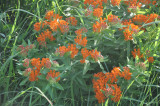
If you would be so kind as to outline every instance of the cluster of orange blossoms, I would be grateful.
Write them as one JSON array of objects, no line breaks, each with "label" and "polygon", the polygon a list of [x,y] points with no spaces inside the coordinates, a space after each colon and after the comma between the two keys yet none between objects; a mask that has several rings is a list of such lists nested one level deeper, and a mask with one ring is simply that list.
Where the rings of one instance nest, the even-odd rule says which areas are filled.
[{"label": "cluster of orange blossoms", "polygon": [[[43,74],[40,73],[40,71],[42,68],[43,67],[50,69],[51,67],[51,63],[49,58],[42,58],[42,60],[39,59],[41,58],[33,58],[31,59],[25,59],[23,65],[24,67],[28,67],[27,68],[24,73],[25,76],[28,76],[29,74],[29,79],[31,82],[34,81],[38,81],[38,76]],[[58,77],[59,73],[60,72],[55,72],[55,70],[52,71],[51,69],[50,72],[47,73],[47,75],[46,79],[48,80],[50,76],[51,77],[53,78]],[[29,67],[29,64],[31,64],[32,68]],[[56,80],[58,81],[61,79],[59,78]]]},{"label": "cluster of orange blossoms", "polygon": [[82,28],[75,31],[75,32],[77,36],[76,35],[76,39],[74,39],[75,42],[80,45],[85,47],[87,44],[87,37],[84,37],[82,40],[82,33],[85,32],[86,34],[87,30],[86,28]]},{"label": "cluster of orange blossoms", "polygon": [[[105,102],[105,99],[109,97],[111,95],[112,95],[111,99],[112,101],[117,102],[119,101],[122,94],[121,93],[121,88],[116,84],[118,80],[117,78],[122,77],[127,80],[130,80],[131,78],[132,73],[130,73],[130,69],[127,67],[123,67],[124,71],[121,72],[120,69],[120,67],[114,67],[112,71],[110,73],[108,72],[104,74],[105,73],[100,72],[96,74],[94,74],[95,79],[92,80],[93,84],[93,87],[96,94],[95,96],[98,100],[99,103]],[[106,87],[107,86],[109,87]]]},{"label": "cluster of orange blossoms", "polygon": [[120,18],[119,20],[118,16],[112,15],[113,14],[107,16],[107,18],[108,22],[112,24],[115,24],[120,23]]},{"label": "cluster of orange blossoms", "polygon": [[98,7],[99,8],[103,8],[102,4],[105,3],[106,5],[107,1],[108,0],[85,0],[84,3],[86,6],[87,4],[92,6],[93,8]]},{"label": "cluster of orange blossoms", "polygon": [[[131,51],[132,54],[135,59],[137,55],[139,58],[145,59],[144,58],[143,54],[140,53],[140,48],[136,49],[138,50],[134,49],[134,51]],[[154,59],[155,58],[151,57],[147,54],[146,54],[148,58],[147,59],[149,63],[153,63]]]},{"label": "cluster of orange blossoms", "polygon": [[67,22],[73,24],[71,25],[75,26],[77,25],[77,21],[75,17],[68,17],[70,18],[66,18],[66,20]]},{"label": "cluster of orange blossoms", "polygon": [[58,78],[56,81],[58,82],[60,79],[61,78],[57,76],[59,76],[61,74],[59,72],[55,72],[55,70],[52,71],[51,69],[50,72],[48,72],[46,79],[49,80],[49,78],[52,78],[53,81],[54,79],[55,78],[58,77]]},{"label": "cluster of orange blossoms", "polygon": [[134,51],[131,51],[132,54],[135,59],[137,55],[139,58],[145,58],[142,56],[144,55],[140,53],[140,48],[136,49],[138,50],[134,49]]},{"label": "cluster of orange blossoms", "polygon": [[77,49],[75,44],[70,44],[69,43],[68,48],[64,46],[60,46],[60,47],[56,49],[56,53],[57,53],[61,54],[59,55],[62,56],[67,52],[71,52],[71,58],[73,58],[77,55],[79,50]]},{"label": "cluster of orange blossoms", "polygon": [[[141,27],[143,23],[148,23],[153,22],[157,17],[158,19],[158,15],[156,14],[150,14],[149,16],[149,13],[146,17],[146,15],[138,14],[139,15],[135,15],[132,19],[133,20],[129,19],[129,21],[127,20],[122,21],[122,25],[126,25],[128,27],[124,27],[121,29],[120,30],[124,29],[124,33],[123,31],[125,39],[123,40],[129,41],[127,40],[132,40],[133,38],[133,34],[137,34],[139,32],[140,28],[139,27]],[[137,25],[133,24],[135,23],[139,25]],[[142,30],[146,30],[142,28],[141,28]]]},{"label": "cluster of orange blossoms", "polygon": [[102,15],[103,17],[103,9],[99,8],[95,8],[97,9],[94,9],[93,14],[95,17],[100,18]]},{"label": "cluster of orange blossoms", "polygon": [[37,38],[37,40],[41,46],[42,45],[45,46],[46,44],[46,39],[50,39],[50,41],[56,40],[54,36],[53,38],[52,32],[47,29],[48,30],[46,30],[40,34]]},{"label": "cluster of orange blossoms", "polygon": [[23,45],[19,45],[17,49],[17,51],[20,51],[20,54],[23,56],[27,56],[28,55],[28,51],[36,46],[33,44],[32,44],[29,46],[24,47]]},{"label": "cluster of orange blossoms", "polygon": [[85,63],[86,58],[89,56],[92,56],[90,57],[96,61],[98,61],[99,58],[103,58],[103,57],[100,52],[99,52],[96,50],[92,50],[90,51],[85,48],[83,48],[82,50],[81,48],[81,53],[83,57],[83,59],[79,61],[82,63]]},{"label": "cluster of orange blossoms", "polygon": [[137,34],[139,31],[140,30],[138,25],[135,25],[134,22],[133,24],[131,20],[127,21],[128,20],[124,20],[123,22],[122,20],[122,25],[126,25],[128,27],[124,27],[121,29],[120,30],[124,29],[124,33],[123,31],[125,39],[123,40],[129,41],[127,40],[132,40],[133,39],[132,35],[135,34]]},{"label": "cluster of orange blossoms", "polygon": [[52,33],[58,31],[56,30],[60,30],[62,34],[64,34],[68,32],[69,30],[69,23],[71,23],[71,25],[75,26],[77,25],[77,21],[75,17],[70,17],[66,18],[66,21],[61,19],[64,17],[60,16],[58,15],[60,14],[55,14],[54,11],[48,11],[45,16],[45,18],[46,20],[42,22],[38,22],[34,24],[34,30],[38,31],[42,30],[40,29],[49,26],[50,29],[47,29],[43,32],[37,37],[37,42],[38,40],[39,44],[45,46],[46,44],[46,38],[50,39],[50,41],[56,40],[55,39],[52,34]]},{"label": "cluster of orange blossoms", "polygon": [[100,18],[100,22],[96,21],[95,25],[94,23],[93,26],[93,32],[100,32],[108,27],[107,23],[105,22],[106,20],[106,18],[102,19],[103,18]]},{"label": "cluster of orange blossoms", "polygon": [[111,0],[111,4],[114,6],[119,6],[120,2],[122,1],[120,0]]},{"label": "cluster of orange blossoms", "polygon": [[132,19],[133,21],[134,22],[138,24],[148,23],[153,22],[157,17],[158,19],[158,15],[153,13],[154,14],[148,14],[147,16],[142,14],[135,15]]}]

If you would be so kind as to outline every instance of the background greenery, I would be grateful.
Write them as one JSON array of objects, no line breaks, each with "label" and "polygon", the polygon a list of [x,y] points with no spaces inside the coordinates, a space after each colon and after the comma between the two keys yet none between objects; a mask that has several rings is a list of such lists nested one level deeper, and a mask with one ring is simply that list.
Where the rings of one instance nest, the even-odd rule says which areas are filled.
[{"label": "background greenery", "polygon": [[[42,19],[45,14],[47,10],[54,10],[61,15],[65,17],[69,13],[75,14],[79,17],[79,21],[84,21],[85,23],[85,18],[81,18],[78,11],[62,11],[67,9],[70,5],[74,4],[72,0],[1,0],[0,3],[0,50],[0,105],[22,105],[20,106],[29,105],[50,105],[46,98],[50,99],[48,95],[44,96],[46,92],[42,92],[39,88],[35,87],[29,87],[27,84],[22,86],[20,84],[24,78],[19,74],[15,64],[19,62],[18,53],[15,53],[16,46],[22,44],[23,41],[28,42],[28,38],[33,44],[36,40],[35,31],[33,31],[33,27],[34,23]],[[144,36],[142,38],[136,39],[138,41],[137,45],[139,45],[142,50],[151,50],[155,59],[155,63],[150,65],[148,73],[151,75],[144,81],[133,80],[131,88],[127,89],[127,93],[118,104],[109,103],[109,105],[119,105],[124,106],[129,104],[130,106],[145,105],[153,105],[158,106],[160,103],[160,42],[160,26],[159,21],[157,24],[153,23],[153,25],[147,28],[148,32],[143,33]],[[58,96],[57,102],[56,106],[65,105],[74,105],[76,106],[81,105],[88,106],[99,105],[94,97],[93,89],[90,82],[85,85],[84,84],[82,73],[78,73],[70,76],[73,76],[69,86],[71,90],[67,89],[65,93],[58,90],[54,92],[56,92]],[[101,50],[102,54],[107,52],[108,60],[110,60],[106,63],[102,63],[106,70],[111,70],[115,66],[121,65],[125,65],[124,58],[126,62],[127,49],[126,51],[127,46],[126,42],[119,46],[121,39],[113,38],[114,39],[109,38],[111,39],[104,45],[100,43],[99,46],[102,47]],[[160,15],[160,8],[151,7],[147,12],[150,13],[154,12]],[[82,8],[83,1],[81,0],[79,5],[75,5],[75,8]],[[95,65],[93,72],[98,72],[96,71],[101,69]],[[88,78],[90,78],[92,74],[89,74],[86,78],[86,80],[93,80]],[[121,11],[115,12],[116,16],[123,12]],[[128,64],[133,65],[132,61],[128,61]],[[119,53],[124,55],[119,58]],[[117,36],[119,36],[118,33],[113,33]],[[108,13],[112,11],[109,9]],[[65,83],[68,84],[68,82]]]}]

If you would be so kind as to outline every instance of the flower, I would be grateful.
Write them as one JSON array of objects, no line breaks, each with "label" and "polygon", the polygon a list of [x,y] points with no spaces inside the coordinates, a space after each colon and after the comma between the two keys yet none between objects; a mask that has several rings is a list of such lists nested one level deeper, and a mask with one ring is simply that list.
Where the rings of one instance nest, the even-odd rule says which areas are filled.
[{"label": "flower", "polygon": [[64,46],[60,46],[60,47],[56,49],[56,53],[57,53],[61,54],[59,55],[62,56],[67,52],[67,48]]},{"label": "flower", "polygon": [[94,9],[93,14],[95,17],[100,18],[102,15],[103,17],[103,9],[99,8],[95,8],[97,9]]},{"label": "flower", "polygon": [[154,59],[153,57],[148,57],[147,59],[149,63],[153,63]]},{"label": "flower", "polygon": [[76,35],[81,35],[83,33],[87,33],[89,31],[84,27],[81,28],[75,31]]},{"label": "flower", "polygon": [[117,84],[113,84],[115,85],[111,85],[115,88],[114,89],[112,93],[113,98],[111,98],[112,101],[117,102],[119,101],[122,94],[121,95],[121,91],[120,87],[117,86]]},{"label": "flower", "polygon": [[33,67],[33,69],[35,69],[39,71],[40,71],[41,67],[42,67],[41,63],[40,58],[32,58],[31,60],[31,64]]},{"label": "flower", "polygon": [[36,22],[34,25],[34,30],[39,31],[41,28],[41,22]]},{"label": "flower", "polygon": [[49,58],[42,58],[41,63],[42,66],[44,66],[49,69],[51,68],[51,63]]},{"label": "flower", "polygon": [[69,30],[69,28],[68,23],[64,20],[59,20],[59,25],[57,26],[61,29],[60,30],[63,34],[68,32]]},{"label": "flower", "polygon": [[105,88],[105,96],[108,97],[111,95],[112,95],[113,91],[114,90],[110,87],[109,86],[106,90]]},{"label": "flower", "polygon": [[29,76],[29,79],[32,83],[34,81],[38,81],[38,76],[41,75],[40,71],[38,70],[32,70]]},{"label": "flower", "polygon": [[50,27],[53,32],[57,31],[58,25],[59,27],[59,22],[56,20],[52,21],[49,23],[49,25]]},{"label": "flower", "polygon": [[107,18],[108,22],[112,25],[114,25],[120,23],[120,18],[119,20],[118,16],[112,15],[113,14],[107,16]]},{"label": "flower", "polygon": [[143,54],[140,53],[140,48],[136,49],[138,50],[134,49],[134,51],[131,51],[132,54],[135,59],[136,55],[140,58],[143,58]]},{"label": "flower", "polygon": [[88,7],[85,13],[85,16],[89,16],[92,12],[92,9],[91,11]]},{"label": "flower", "polygon": [[29,67],[29,65],[30,59],[27,58],[25,59],[24,60],[23,66],[25,67]]},{"label": "flower", "polygon": [[101,32],[101,31],[106,29],[108,26],[106,22],[104,21],[107,19],[103,18],[105,19],[100,18],[100,22],[96,21],[97,22],[93,24],[93,32]]},{"label": "flower", "polygon": [[82,50],[81,48],[81,53],[83,57],[83,60],[80,60],[81,63],[85,63],[85,59],[90,55],[89,52],[90,51],[86,49],[88,48],[83,48]]},{"label": "flower", "polygon": [[50,39],[50,41],[56,40],[55,39],[53,36],[51,31],[48,30],[50,29],[46,29],[45,31],[40,34],[37,38],[37,42],[38,41],[40,45],[45,46],[46,44],[46,39]]},{"label": "flower", "polygon": [[110,77],[111,75],[110,82],[113,83],[118,81],[117,77],[120,76],[121,76],[120,67],[114,67],[111,71]]},{"label": "flower", "polygon": [[77,25],[77,21],[75,17],[68,17],[70,18],[66,18],[66,20],[67,22],[73,24],[71,25],[75,26]]},{"label": "flower", "polygon": [[84,2],[85,6],[86,4],[91,5],[94,9],[95,7],[102,8],[103,8],[102,4],[104,3],[102,2],[107,3],[107,0],[85,0]]},{"label": "flower", "polygon": [[137,66],[143,69],[143,70],[147,70],[146,69],[145,63],[141,62],[139,62],[135,64],[136,68]]},{"label": "flower", "polygon": [[130,69],[127,67],[123,67],[124,71],[122,72],[121,77],[124,77],[124,79],[128,80],[132,79],[131,78],[132,73],[130,73]]},{"label": "flower", "polygon": [[132,37],[133,31],[128,30],[130,29],[125,29],[125,31],[123,32],[125,39],[124,38],[125,41],[132,40],[134,38]]},{"label": "flower", "polygon": [[136,15],[132,18],[133,22],[137,23],[138,24],[144,24],[142,23],[146,22],[147,18],[146,16],[142,14],[137,14],[139,15]]},{"label": "flower", "polygon": [[25,71],[23,73],[24,76],[27,76],[31,73],[32,69],[30,68],[29,68],[25,69]]},{"label": "flower", "polygon": [[67,49],[67,53],[69,51],[71,51],[71,58],[73,58],[77,55],[79,50],[77,49],[75,44],[69,44]]},{"label": "flower", "polygon": [[111,4],[114,6],[119,6],[120,2],[122,1],[120,0],[111,0]]},{"label": "flower", "polygon": [[82,35],[81,34],[75,37],[77,38],[73,40],[80,45],[84,46],[85,47],[87,43],[87,37],[84,37],[82,40]]},{"label": "flower", "polygon": [[92,50],[89,52],[92,58],[96,61],[98,61],[99,58],[103,58],[103,57],[100,52],[99,52],[96,50]]},{"label": "flower", "polygon": [[106,90],[106,84],[108,80],[106,78],[104,73],[100,72],[96,74],[93,74],[95,75],[93,76],[97,78],[92,80],[92,81],[95,94],[95,96],[97,99],[99,103],[104,103],[106,98],[108,98],[102,93],[104,92],[101,92]]},{"label": "flower", "polygon": [[46,19],[50,21],[53,20],[62,19],[62,16],[59,16],[59,14],[54,14],[54,11],[48,11],[45,16],[45,20]]},{"label": "flower", "polygon": [[[55,80],[55,78],[57,78],[56,80],[57,83],[60,80],[60,77],[58,77],[60,74],[59,72],[55,72],[55,70],[52,71],[51,69],[50,72],[47,73],[47,77],[46,78],[47,80],[49,80],[49,78],[52,78],[52,80]],[[58,77],[58,78],[57,77]]]}]

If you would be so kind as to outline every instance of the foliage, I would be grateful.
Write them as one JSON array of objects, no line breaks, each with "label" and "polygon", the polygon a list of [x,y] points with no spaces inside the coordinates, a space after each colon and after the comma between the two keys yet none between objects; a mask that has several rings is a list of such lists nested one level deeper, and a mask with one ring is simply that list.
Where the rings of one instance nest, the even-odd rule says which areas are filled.
[{"label": "foliage", "polygon": [[2,5],[0,17],[0,28],[1,30],[0,35],[1,39],[0,44],[1,55],[0,60],[0,105],[54,105],[60,106],[61,105],[85,105],[89,106],[96,105],[123,105],[158,105],[160,103],[159,86],[160,81],[159,77],[160,71],[160,45],[159,41],[160,35],[160,9],[157,8],[160,6],[160,1],[146,0],[130,0],[126,1],[118,0],[55,0],[22,0],[7,2],[7,0],[2,2]]}]

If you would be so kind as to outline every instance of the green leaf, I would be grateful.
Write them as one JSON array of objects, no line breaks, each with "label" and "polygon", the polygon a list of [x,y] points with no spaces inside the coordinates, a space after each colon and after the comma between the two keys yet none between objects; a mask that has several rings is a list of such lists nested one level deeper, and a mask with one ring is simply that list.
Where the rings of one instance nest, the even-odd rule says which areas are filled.
[{"label": "green leaf", "polygon": [[23,80],[20,84],[20,86],[25,85],[25,84],[28,80],[28,76],[27,78]]},{"label": "green leaf", "polygon": [[57,82],[55,83],[53,83],[52,86],[58,88],[60,90],[64,90],[64,88]]},{"label": "green leaf", "polygon": [[83,70],[83,75],[85,75],[89,69],[90,65],[90,63],[88,62],[86,62]]}]

